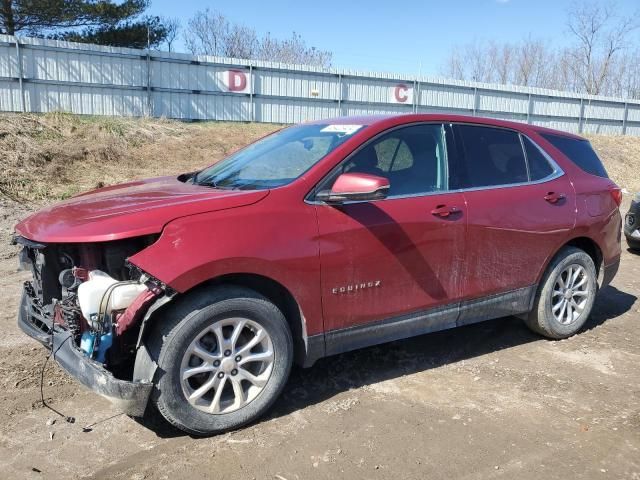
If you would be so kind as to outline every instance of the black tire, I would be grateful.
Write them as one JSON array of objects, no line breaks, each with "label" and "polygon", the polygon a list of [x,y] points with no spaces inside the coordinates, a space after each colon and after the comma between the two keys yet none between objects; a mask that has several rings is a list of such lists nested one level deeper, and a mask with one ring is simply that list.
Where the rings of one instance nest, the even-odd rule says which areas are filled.
[{"label": "black tire", "polygon": [[[151,354],[159,366],[154,377],[154,390],[152,394],[152,401],[160,413],[169,423],[190,434],[201,436],[211,435],[238,428],[258,418],[270,407],[280,394],[287,381],[293,361],[293,343],[288,323],[279,309],[265,298],[252,290],[234,286],[222,286],[211,289],[201,288],[181,299],[158,319],[147,343]],[[186,399],[180,380],[182,359],[187,348],[200,332],[209,325],[224,318],[234,318],[241,315],[259,324],[270,336],[274,354],[273,367],[266,384],[254,399],[244,406],[232,412],[219,414],[206,413],[191,405]]]},{"label": "black tire", "polygon": [[640,241],[630,239],[629,237],[626,238],[627,244],[629,249],[635,253],[640,253]]},{"label": "black tire", "polygon": [[[597,290],[597,274],[593,260],[587,253],[580,249],[573,247],[564,247],[552,260],[543,277],[535,298],[532,311],[525,318],[525,322],[530,329],[536,333],[551,339],[561,339],[569,337],[575,334],[581,329],[591,313]],[[588,289],[588,293],[584,307],[578,318],[570,323],[566,324],[560,322],[555,316],[552,310],[552,294],[557,278],[571,265],[578,265],[584,268]]]}]

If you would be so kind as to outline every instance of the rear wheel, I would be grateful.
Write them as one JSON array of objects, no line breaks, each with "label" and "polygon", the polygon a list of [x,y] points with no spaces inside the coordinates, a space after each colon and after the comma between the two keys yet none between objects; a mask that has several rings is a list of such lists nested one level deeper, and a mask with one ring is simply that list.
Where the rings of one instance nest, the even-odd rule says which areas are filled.
[{"label": "rear wheel", "polygon": [[536,295],[533,309],[526,319],[526,323],[533,331],[549,338],[556,339],[566,338],[575,334],[581,329],[591,313],[597,290],[597,276],[594,263],[590,256],[584,251],[574,247],[565,247],[558,253],[549,266]]},{"label": "rear wheel", "polygon": [[277,398],[285,384],[291,368],[293,356],[293,343],[286,319],[277,307],[255,292],[240,287],[220,287],[212,291],[203,290],[186,298],[164,317],[148,343],[158,365],[153,400],[160,413],[173,425],[189,433],[197,435],[210,435],[239,427],[261,416]]}]

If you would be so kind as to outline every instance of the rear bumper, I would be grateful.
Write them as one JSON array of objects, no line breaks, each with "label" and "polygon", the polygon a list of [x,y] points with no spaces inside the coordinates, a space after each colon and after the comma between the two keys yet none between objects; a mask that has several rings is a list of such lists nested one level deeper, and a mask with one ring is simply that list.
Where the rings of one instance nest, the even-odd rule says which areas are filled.
[{"label": "rear bumper", "polygon": [[54,358],[63,369],[82,384],[102,396],[110,400],[120,411],[133,416],[143,416],[153,385],[149,382],[134,382],[117,379],[100,364],[88,358],[76,347],[71,333],[63,328],[56,326],[52,335],[48,328],[42,326],[42,322],[38,322],[33,314],[30,296],[24,289],[18,315],[18,325],[23,332],[41,343],[55,353]]},{"label": "rear bumper", "polygon": [[625,234],[626,240],[629,246],[635,249],[636,249],[640,248],[640,228],[637,228],[633,230],[629,230],[625,229]]},{"label": "rear bumper", "polygon": [[602,283],[601,288],[602,288],[610,284],[613,279],[617,273],[619,268],[620,262],[620,255],[614,261],[604,266],[603,272]]},{"label": "rear bumper", "polygon": [[632,201],[629,211],[626,214],[624,218],[624,233],[629,245],[637,249],[640,244],[640,204],[634,201]]}]

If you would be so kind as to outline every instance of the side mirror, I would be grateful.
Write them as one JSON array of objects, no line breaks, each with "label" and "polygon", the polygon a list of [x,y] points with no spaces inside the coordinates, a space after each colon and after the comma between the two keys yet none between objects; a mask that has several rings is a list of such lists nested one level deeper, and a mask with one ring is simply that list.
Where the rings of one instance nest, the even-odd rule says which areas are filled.
[{"label": "side mirror", "polygon": [[383,177],[361,173],[344,173],[338,177],[330,190],[320,192],[316,195],[316,199],[331,204],[340,204],[349,201],[365,201],[378,200],[386,198],[388,194],[390,186],[389,180]]}]

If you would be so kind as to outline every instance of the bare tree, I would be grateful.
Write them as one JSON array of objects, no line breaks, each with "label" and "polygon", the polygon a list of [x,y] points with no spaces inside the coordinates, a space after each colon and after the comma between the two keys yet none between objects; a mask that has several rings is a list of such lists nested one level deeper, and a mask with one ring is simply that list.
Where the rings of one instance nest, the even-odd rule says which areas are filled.
[{"label": "bare tree", "polygon": [[497,60],[497,53],[491,44],[487,44],[476,41],[455,49],[452,53],[448,65],[449,70],[446,74],[462,80],[471,80],[481,82],[492,82]]},{"label": "bare tree", "polygon": [[166,28],[166,36],[164,41],[166,44],[169,52],[171,52],[173,48],[173,45],[177,38],[181,27],[181,23],[179,19],[176,18],[164,19],[164,24]]},{"label": "bare tree", "polygon": [[254,29],[238,24],[231,24],[227,32],[222,51],[223,56],[247,59],[254,59],[259,56],[260,48],[260,42]]},{"label": "bare tree", "polygon": [[272,59],[276,61],[284,63],[313,65],[320,66],[330,66],[332,56],[331,52],[319,50],[314,47],[308,47],[300,35],[293,31],[291,38],[283,40],[276,39],[267,34],[261,41],[260,53],[259,57],[265,60]]},{"label": "bare tree", "polygon": [[615,4],[589,2],[574,3],[568,13],[569,32],[575,43],[569,47],[552,49],[545,41],[529,37],[515,43],[474,43],[453,48],[442,71],[453,78],[559,89],[592,94],[604,94],[637,98],[640,94],[640,45],[636,44],[635,50],[631,49],[634,32],[640,27],[639,14],[628,17],[621,17],[616,14]]},{"label": "bare tree", "polygon": [[184,38],[187,49],[194,54],[200,54],[220,56],[224,55],[225,43],[228,36],[230,27],[229,22],[221,13],[207,9],[205,11],[197,12],[188,22]]},{"label": "bare tree", "polygon": [[494,79],[492,81],[502,84],[512,83],[513,79],[514,62],[516,61],[517,51],[512,44],[506,44],[500,45],[495,43],[491,43],[489,52],[490,56],[494,59],[491,63],[494,65],[495,71]]},{"label": "bare tree", "polygon": [[640,99],[640,47],[632,51],[625,52],[623,56],[617,61],[612,69],[610,94],[617,96],[627,96],[633,99]]},{"label": "bare tree", "polygon": [[549,85],[551,76],[550,71],[552,69],[553,55],[543,41],[529,38],[520,43],[516,48],[515,72],[514,83],[521,85],[529,86],[544,87]]},{"label": "bare tree", "polygon": [[194,54],[204,54],[239,58],[244,59],[265,60],[286,63],[302,64],[326,67],[331,66],[332,53],[307,46],[302,36],[294,32],[291,37],[283,40],[275,38],[268,34],[260,37],[254,28],[232,22],[219,12],[208,10],[197,12],[195,16],[190,19],[184,36],[187,49]]},{"label": "bare tree", "polygon": [[551,63],[553,59],[553,54],[543,41],[528,39],[514,45],[510,43],[499,44],[495,42],[484,43],[476,42],[461,47],[457,47],[452,50],[445,68],[446,74],[458,79],[505,84],[515,83],[520,85],[543,86],[548,82],[553,69]]},{"label": "bare tree", "polygon": [[466,71],[462,57],[461,51],[460,47],[455,46],[451,51],[447,59],[447,63],[443,70],[444,74],[450,77],[462,80],[466,80],[467,78]]},{"label": "bare tree", "polygon": [[636,17],[620,17],[615,14],[616,8],[615,3],[598,3],[590,1],[586,2],[574,2],[569,10],[568,29],[575,38],[577,43],[574,48],[569,49],[569,53],[572,60],[571,67],[583,90],[590,94],[598,94],[605,93],[607,81],[609,80],[613,64],[620,52],[628,46],[630,34],[640,26]]}]

